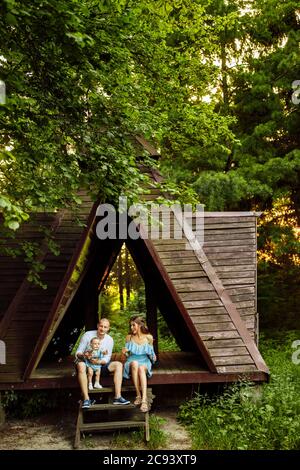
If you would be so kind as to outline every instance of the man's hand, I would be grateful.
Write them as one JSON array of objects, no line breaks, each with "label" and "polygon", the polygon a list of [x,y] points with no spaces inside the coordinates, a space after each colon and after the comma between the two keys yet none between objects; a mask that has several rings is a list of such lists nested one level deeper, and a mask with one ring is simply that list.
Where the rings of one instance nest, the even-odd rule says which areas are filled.
[{"label": "man's hand", "polygon": [[107,363],[103,360],[98,358],[92,358],[90,360],[89,358],[89,362],[92,364],[97,365],[104,365]]},{"label": "man's hand", "polygon": [[91,364],[98,365],[100,364],[100,360],[97,358],[90,358],[89,361]]}]

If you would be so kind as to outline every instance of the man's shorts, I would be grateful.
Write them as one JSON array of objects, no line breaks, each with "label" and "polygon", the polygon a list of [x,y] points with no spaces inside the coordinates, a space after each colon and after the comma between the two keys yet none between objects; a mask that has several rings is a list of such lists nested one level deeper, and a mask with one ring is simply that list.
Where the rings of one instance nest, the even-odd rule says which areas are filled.
[{"label": "man's shorts", "polygon": [[[111,373],[108,368],[108,367],[110,363],[106,364],[101,366],[101,376],[109,376]],[[74,362],[74,366],[77,373],[77,364],[81,362],[85,363],[84,359],[75,358]]]}]

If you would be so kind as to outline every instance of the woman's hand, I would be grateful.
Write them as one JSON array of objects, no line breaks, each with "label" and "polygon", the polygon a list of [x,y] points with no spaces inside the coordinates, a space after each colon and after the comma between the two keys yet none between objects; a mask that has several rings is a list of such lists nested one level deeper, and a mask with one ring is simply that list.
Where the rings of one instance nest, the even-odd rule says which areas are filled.
[{"label": "woman's hand", "polygon": [[157,358],[155,354],[152,355],[148,357],[150,357],[150,360],[152,363],[153,364],[156,362]]},{"label": "woman's hand", "polygon": [[125,347],[123,347],[121,353],[121,362],[124,363],[126,362],[129,350]]}]

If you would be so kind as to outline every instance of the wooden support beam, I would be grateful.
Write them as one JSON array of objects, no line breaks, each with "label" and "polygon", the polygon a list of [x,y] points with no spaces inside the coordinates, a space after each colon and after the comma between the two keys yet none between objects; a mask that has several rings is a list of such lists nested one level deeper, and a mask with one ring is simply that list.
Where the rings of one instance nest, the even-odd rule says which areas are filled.
[{"label": "wooden support beam", "polygon": [[5,423],[5,413],[3,405],[1,399],[1,391],[0,394],[0,429]]},{"label": "wooden support beam", "polygon": [[90,330],[94,330],[98,322],[98,296],[99,298],[98,288],[99,280],[96,274],[95,269],[95,265],[93,265],[87,274],[84,280],[84,285],[82,294],[84,298],[82,303],[84,306],[84,312],[81,313],[85,315],[85,325],[86,331]]},{"label": "wooden support beam", "polygon": [[150,332],[153,336],[154,342],[153,346],[154,346],[155,353],[158,357],[158,336],[157,313],[157,305],[154,292],[152,290],[150,282],[147,280],[145,283],[145,290],[146,306],[147,324],[149,328]]},{"label": "wooden support beam", "polygon": [[84,281],[84,293],[85,325],[86,331],[95,329],[95,327],[99,320],[99,315],[98,311],[99,307],[99,296],[102,288],[104,287],[105,283],[121,249],[122,245],[122,240],[118,240],[114,241],[107,241],[107,256],[103,257],[103,261],[99,256],[101,252],[99,244],[98,249],[98,256],[94,260],[88,273]]},{"label": "wooden support beam", "polygon": [[98,321],[98,294],[97,287],[98,286],[92,285],[96,283],[91,283],[90,286],[86,285],[85,296],[86,301],[85,304],[85,327],[86,331],[92,330],[95,329],[95,325],[97,325]]}]

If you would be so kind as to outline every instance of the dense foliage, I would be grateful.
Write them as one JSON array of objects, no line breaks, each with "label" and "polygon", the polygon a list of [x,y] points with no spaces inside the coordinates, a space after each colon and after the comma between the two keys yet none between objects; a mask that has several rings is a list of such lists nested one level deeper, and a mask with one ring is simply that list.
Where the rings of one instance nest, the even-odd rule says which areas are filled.
[{"label": "dense foliage", "polygon": [[178,179],[191,181],[208,209],[225,209],[237,207],[266,207],[279,196],[289,195],[298,215],[299,157],[299,111],[297,90],[293,84],[300,74],[299,45],[299,10],[297,1],[257,0],[250,2],[240,0],[156,1],[147,2],[91,0],[33,1],[6,0],[2,3],[0,31],[5,40],[1,46],[1,79],[6,83],[7,95],[6,105],[1,107],[1,205],[6,213],[13,212],[14,220],[8,222],[12,229],[34,207],[55,207],[76,200],[76,189],[83,184],[106,197],[120,193],[129,182],[133,192],[132,179],[139,178],[133,156],[132,135],[141,133],[155,141],[161,148],[167,170],[173,170]]},{"label": "dense foliage", "polygon": [[208,209],[253,208],[254,204],[261,208],[269,208],[271,201],[283,195],[290,195],[291,201],[298,211],[300,154],[299,127],[300,110],[294,83],[300,76],[299,42],[300,38],[300,15],[298,2],[292,1],[256,0],[251,2],[236,0],[229,2],[225,0],[212,0],[206,10],[210,15],[214,33],[210,37],[213,44],[210,52],[205,58],[216,70],[206,91],[216,112],[233,120],[230,126],[234,137],[230,143],[224,134],[223,140],[225,152],[203,152],[203,147],[195,148],[188,161],[177,158],[178,180],[181,176],[181,167],[189,170],[190,179]]},{"label": "dense foliage", "polygon": [[[77,189],[84,186],[104,199],[111,199],[130,188],[131,196],[138,188],[139,172],[135,164],[132,136],[141,134],[159,140],[167,134],[177,147],[184,138],[180,128],[185,128],[190,140],[196,130],[201,136],[210,134],[209,118],[218,123],[219,135],[226,130],[226,121],[205,104],[195,105],[189,102],[192,76],[197,76],[197,93],[204,93],[210,69],[204,64],[200,66],[199,57],[210,45],[204,13],[206,2],[193,3],[180,0],[175,8],[170,2],[67,0],[24,1],[6,0],[1,5],[0,35],[6,40],[1,43],[0,78],[5,82],[7,91],[6,104],[0,108],[1,128],[1,176],[0,180],[1,204],[7,225],[12,229],[18,228],[20,222],[28,217],[29,211],[39,208],[51,209],[73,203],[81,203],[76,196]],[[200,129],[204,121],[206,129]]]}]

